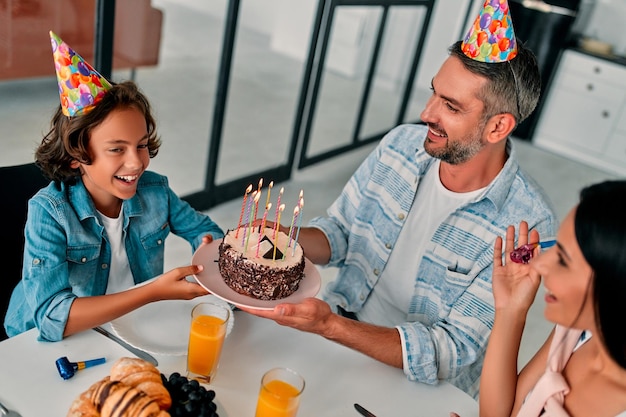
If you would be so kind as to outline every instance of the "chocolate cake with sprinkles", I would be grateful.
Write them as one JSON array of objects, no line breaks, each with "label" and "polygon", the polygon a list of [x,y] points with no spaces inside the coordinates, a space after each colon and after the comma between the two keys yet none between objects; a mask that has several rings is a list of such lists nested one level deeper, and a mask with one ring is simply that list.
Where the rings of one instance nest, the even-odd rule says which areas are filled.
[{"label": "chocolate cake with sprinkles", "polygon": [[218,262],[219,270],[225,283],[232,289],[238,293],[262,300],[277,300],[287,297],[296,291],[304,275],[305,260],[302,247],[285,233],[268,228],[259,233],[260,227],[249,228],[244,226],[236,230],[230,230],[225,236],[219,246],[219,257]]}]

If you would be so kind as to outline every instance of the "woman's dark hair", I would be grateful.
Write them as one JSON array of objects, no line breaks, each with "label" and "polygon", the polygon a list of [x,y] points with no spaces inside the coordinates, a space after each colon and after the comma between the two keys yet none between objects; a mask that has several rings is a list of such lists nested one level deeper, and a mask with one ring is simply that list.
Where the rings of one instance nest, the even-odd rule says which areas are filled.
[{"label": "woman's dark hair", "polygon": [[517,55],[509,61],[498,63],[490,63],[478,61],[466,56],[462,50],[462,41],[458,41],[449,48],[450,55],[459,58],[467,70],[482,77],[487,78],[488,82],[482,90],[479,98],[484,104],[484,119],[486,120],[495,115],[505,113],[511,113],[518,124],[527,118],[534,110],[539,100],[541,89],[541,78],[538,65],[534,53],[517,38]]},{"label": "woman's dark hair", "polygon": [[626,180],[612,180],[589,186],[582,190],[579,204],[575,212],[574,223],[576,239],[583,255],[593,271],[592,287],[596,320],[600,335],[610,355],[621,367],[626,369],[626,334],[624,330],[622,320],[626,315],[626,216],[621,202],[626,194]]},{"label": "woman's dark hair", "polygon": [[72,161],[77,160],[85,164],[91,164],[92,160],[88,150],[91,131],[103,122],[112,111],[121,109],[134,108],[140,111],[144,115],[146,123],[149,155],[151,159],[157,155],[161,142],[156,131],[156,124],[149,102],[145,96],[131,80],[121,83],[113,84],[111,89],[107,91],[100,102],[90,111],[84,115],[69,117],[64,115],[60,105],[52,119],[50,131],[45,135],[35,154],[35,160],[47,177],[57,183],[61,182],[74,183],[80,175],[79,170],[71,167]]}]

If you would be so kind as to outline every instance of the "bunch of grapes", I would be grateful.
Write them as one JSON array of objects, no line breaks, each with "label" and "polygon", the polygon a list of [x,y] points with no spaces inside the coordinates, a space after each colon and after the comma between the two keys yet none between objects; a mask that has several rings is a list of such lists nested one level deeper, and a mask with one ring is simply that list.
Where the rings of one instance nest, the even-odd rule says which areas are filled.
[{"label": "bunch of grapes", "polygon": [[215,390],[208,390],[196,380],[190,380],[186,377],[181,375],[176,371],[170,375],[169,379],[161,373],[161,377],[164,385],[169,392],[172,398],[172,405],[169,412],[172,417],[219,417],[217,411],[217,406],[214,401],[215,395]]}]

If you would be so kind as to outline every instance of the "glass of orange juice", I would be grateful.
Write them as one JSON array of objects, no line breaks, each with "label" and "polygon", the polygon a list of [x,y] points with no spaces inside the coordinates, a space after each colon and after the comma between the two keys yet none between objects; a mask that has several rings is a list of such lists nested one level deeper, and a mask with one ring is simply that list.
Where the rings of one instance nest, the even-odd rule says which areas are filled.
[{"label": "glass of orange juice", "polygon": [[193,308],[191,315],[191,325],[189,339],[187,361],[187,377],[207,384],[213,382],[218,368],[218,364],[227,330],[227,324],[230,317],[231,311],[228,307],[212,303],[200,303]]},{"label": "glass of orange juice", "polygon": [[258,399],[255,417],[295,417],[298,410],[300,400],[300,396],[304,389],[305,385],[304,378],[291,368],[272,368],[263,375]]}]

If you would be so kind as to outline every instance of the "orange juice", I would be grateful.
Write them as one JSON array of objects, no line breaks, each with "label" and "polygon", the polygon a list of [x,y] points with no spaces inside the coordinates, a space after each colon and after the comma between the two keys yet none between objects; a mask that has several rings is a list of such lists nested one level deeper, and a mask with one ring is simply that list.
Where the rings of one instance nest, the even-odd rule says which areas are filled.
[{"label": "orange juice", "polygon": [[193,318],[191,325],[189,341],[187,365],[188,371],[198,375],[206,376],[210,380],[215,372],[218,364],[226,331],[225,321],[217,317],[204,315],[200,315]]},{"label": "orange juice", "polygon": [[295,417],[298,409],[300,391],[293,386],[280,380],[273,380],[263,384],[260,391],[257,406],[255,417]]}]

